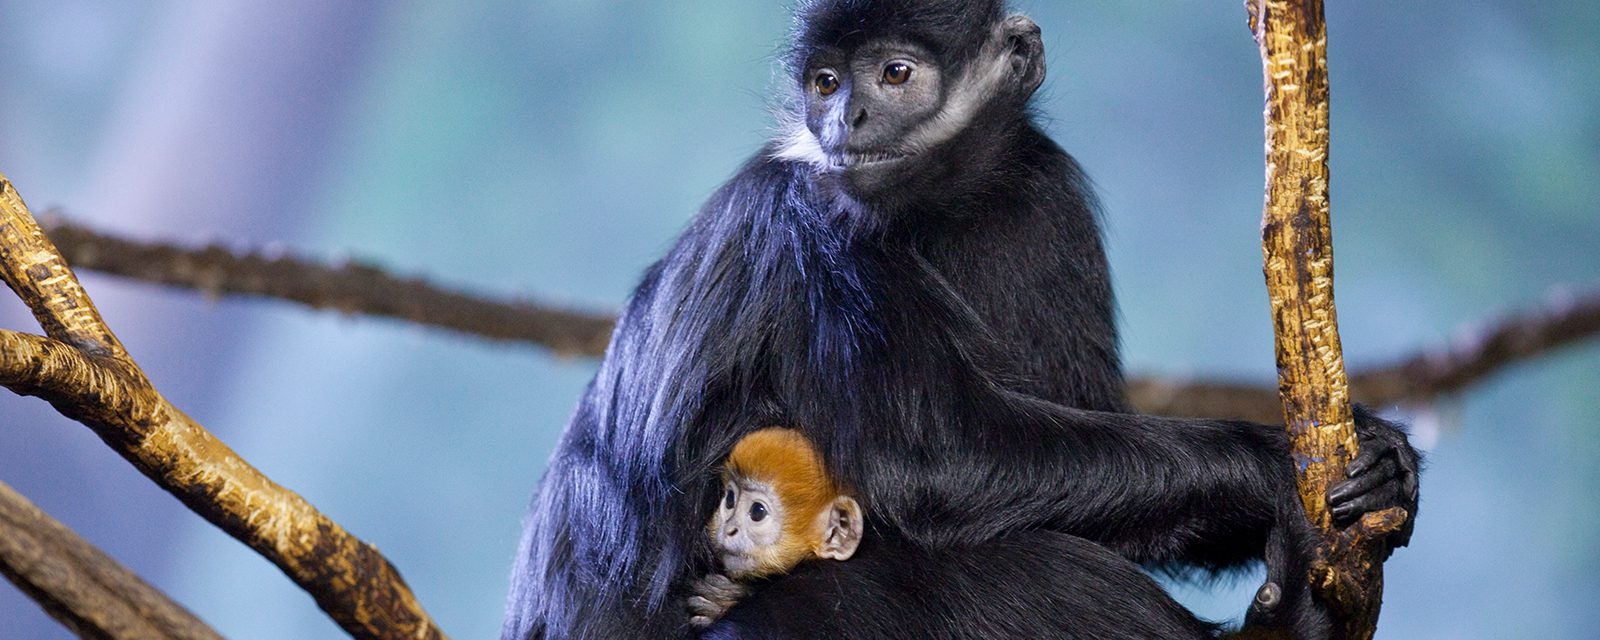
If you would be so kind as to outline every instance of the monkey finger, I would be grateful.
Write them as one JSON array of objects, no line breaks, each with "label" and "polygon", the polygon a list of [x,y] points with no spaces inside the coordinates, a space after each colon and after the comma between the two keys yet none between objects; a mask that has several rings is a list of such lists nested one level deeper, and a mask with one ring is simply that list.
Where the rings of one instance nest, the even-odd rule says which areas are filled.
[{"label": "monkey finger", "polygon": [[731,603],[742,598],[744,594],[740,592],[714,588],[702,585],[693,590],[695,594],[708,600],[715,602]]},{"label": "monkey finger", "polygon": [[715,621],[715,619],[707,616],[691,616],[689,623],[692,627],[703,629],[712,625]]},{"label": "monkey finger", "polygon": [[1385,480],[1392,479],[1397,479],[1401,477],[1401,470],[1399,464],[1391,455],[1380,459],[1361,470],[1359,474],[1347,476],[1349,480],[1357,480],[1367,478],[1376,478]]},{"label": "monkey finger", "polygon": [[1361,474],[1352,477],[1335,485],[1328,493],[1328,501],[1334,504],[1348,501],[1358,496],[1369,493],[1395,479],[1397,475],[1397,466],[1392,459],[1386,458]]},{"label": "monkey finger", "polygon": [[1392,496],[1386,496],[1381,494],[1393,492],[1378,492],[1365,494],[1337,506],[1332,507],[1330,511],[1335,520],[1343,524],[1353,521],[1366,513],[1385,508],[1393,504]]},{"label": "monkey finger", "polygon": [[1385,459],[1390,451],[1390,447],[1377,441],[1362,442],[1360,454],[1347,465],[1346,472],[1347,476],[1354,477],[1362,474],[1370,467],[1381,460]]},{"label": "monkey finger", "polygon": [[697,591],[704,594],[713,594],[722,599],[737,599],[747,594],[748,590],[744,584],[732,580],[721,574],[711,574],[696,584]]},{"label": "monkey finger", "polygon": [[1329,501],[1329,508],[1337,520],[1351,519],[1358,518],[1365,513],[1379,510],[1394,506],[1401,506],[1398,494],[1399,489],[1394,483],[1388,483],[1380,486],[1368,492],[1347,496],[1340,502]]},{"label": "monkey finger", "polygon": [[725,610],[725,606],[716,602],[701,596],[692,596],[687,599],[687,604],[690,611],[695,614],[714,618],[719,617]]}]

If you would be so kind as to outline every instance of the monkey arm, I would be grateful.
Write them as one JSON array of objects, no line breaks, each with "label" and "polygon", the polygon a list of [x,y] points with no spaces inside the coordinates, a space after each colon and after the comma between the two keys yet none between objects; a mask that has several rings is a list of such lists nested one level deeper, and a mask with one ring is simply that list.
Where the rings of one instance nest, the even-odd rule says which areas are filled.
[{"label": "monkey arm", "polygon": [[[1154,564],[1177,563],[1219,570],[1263,557],[1270,533],[1282,534],[1280,553],[1293,557],[1309,530],[1299,505],[1286,433],[1279,427],[1234,421],[1191,420],[1077,410],[1010,393],[975,389],[941,418],[925,414],[921,420],[962,420],[965,428],[929,429],[944,438],[960,433],[963,443],[913,438],[882,446],[913,446],[896,464],[861,467],[872,501],[867,511],[894,524],[912,538],[933,543],[957,543],[984,539],[1003,531],[1043,527],[1095,540],[1138,562]],[[1415,510],[1415,456],[1396,428],[1361,411],[1363,447],[1381,461],[1338,488],[1364,496],[1351,515],[1396,504]]]},{"label": "monkey arm", "polygon": [[1095,540],[1138,562],[1187,562],[1220,569],[1260,556],[1269,531],[1294,490],[1286,441],[1256,424],[1178,421],[1125,414],[1086,412],[1022,398],[970,416],[970,428],[940,430],[945,437],[959,432],[967,442],[921,448],[894,465],[879,464],[861,469],[871,502],[867,512],[894,523],[913,539],[935,544],[957,544],[987,539],[1005,531],[1043,527]]},{"label": "monkey arm", "polygon": [[[1247,422],[1165,418],[1074,410],[1026,401],[1051,416],[1060,444],[1055,446],[1067,476],[1060,499],[1073,505],[1050,525],[1100,541],[1141,562],[1183,562],[1211,569],[1226,568],[1261,556],[1270,536],[1278,549],[1267,549],[1269,565],[1290,562],[1312,533],[1300,503],[1287,434],[1282,427]],[[1355,520],[1364,513],[1398,505],[1415,515],[1419,458],[1400,428],[1359,407],[1355,411],[1362,452],[1361,462],[1350,465],[1351,477],[1329,491],[1341,525]],[[1391,540],[1392,547],[1405,546],[1411,528],[1405,530]],[[1074,478],[1101,478],[1101,483],[1084,483]],[[1049,467],[1038,467],[1031,473],[1047,473]]]},{"label": "monkey arm", "polygon": [[[1186,563],[1212,569],[1227,568],[1262,556],[1270,532],[1281,524],[1297,540],[1304,531],[1286,435],[1281,428],[1242,422],[1170,419],[1130,414],[1100,413],[1023,402],[1031,411],[1046,416],[1042,438],[1057,440],[1048,447],[1057,459],[1055,490],[1061,509],[1046,524],[1106,544],[1125,556],[1143,563]],[[1034,457],[1043,464],[1022,472],[1032,475],[1050,472],[1049,461]]]},{"label": "monkey arm", "polygon": [[[1178,563],[1220,570],[1262,557],[1270,534],[1279,533],[1288,556],[1309,528],[1299,503],[1287,434],[1281,427],[1243,422],[1169,418],[1071,408],[1017,392],[1014,370],[990,328],[931,265],[885,257],[873,263],[902,288],[875,313],[884,338],[851,360],[831,367],[850,376],[808,382],[824,396],[810,403],[791,403],[800,424],[827,426],[812,438],[868,496],[867,513],[930,545],[979,541],[1007,531],[1043,527],[1095,540],[1142,563]],[[1388,506],[1416,507],[1416,455],[1399,429],[1362,411],[1356,412],[1364,462],[1352,466],[1353,479],[1335,487],[1329,498],[1343,521]]]}]

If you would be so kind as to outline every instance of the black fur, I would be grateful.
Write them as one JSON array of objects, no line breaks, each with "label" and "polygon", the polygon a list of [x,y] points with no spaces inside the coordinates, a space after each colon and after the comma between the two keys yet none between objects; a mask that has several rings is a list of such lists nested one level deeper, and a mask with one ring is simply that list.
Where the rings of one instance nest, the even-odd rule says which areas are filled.
[{"label": "black fur", "polygon": [[[1318,621],[1300,583],[1308,530],[1294,490],[1285,434],[1277,427],[1235,422],[1156,418],[1125,413],[1110,286],[1092,195],[1077,164],[1033,125],[1021,101],[995,105],[925,162],[936,174],[911,176],[899,193],[871,202],[858,201],[833,177],[809,165],[773,159],[774,147],[765,148],[712,198],[665,257],[650,269],[627,306],[599,371],[580,402],[539,488],[518,554],[503,637],[667,638],[688,636],[685,583],[713,569],[702,530],[718,497],[717,468],[737,439],[770,424],[798,428],[817,444],[835,475],[857,491],[869,516],[868,538],[881,541],[877,555],[779,578],[730,614],[739,632],[755,636],[838,611],[841,628],[886,630],[900,617],[997,608],[1012,619],[995,636],[1055,637],[1064,624],[1093,629],[1096,605],[1109,620],[1146,608],[1155,624],[1204,627],[1169,610],[1170,600],[1078,540],[1034,532],[1033,543],[1058,552],[1037,562],[1016,537],[1040,529],[1086,538],[1134,562],[1225,569],[1266,556],[1288,599],[1281,612],[1256,617],[1307,627]],[[802,7],[796,57],[812,46],[845,46],[888,29],[951,57],[945,68],[964,65],[1005,11],[1001,1],[832,0]],[[1402,434],[1363,413],[1363,443],[1416,461]],[[1097,595],[1073,582],[1126,584],[1129,591]],[[1030,611],[1017,604],[1065,597],[1059,608]],[[907,576],[928,576],[915,594],[902,589]]]},{"label": "black fur", "polygon": [[977,638],[1046,638],[1066,640],[1132,640],[1212,638],[1217,627],[1198,621],[1132,563],[1086,540],[1054,532],[1030,531],[1008,535],[974,547],[931,550],[890,546],[878,539],[868,540],[849,562],[806,562],[784,578],[755,586],[755,592],[701,637],[709,640],[851,639],[962,640]]},{"label": "black fur", "polygon": [[927,46],[944,60],[958,63],[952,67],[959,70],[959,64],[970,60],[985,40],[987,27],[998,23],[1006,14],[1005,2],[998,0],[835,0],[804,2],[797,12],[787,64],[794,72],[804,71],[806,59],[821,49],[851,49],[870,39],[893,38],[912,40]]}]

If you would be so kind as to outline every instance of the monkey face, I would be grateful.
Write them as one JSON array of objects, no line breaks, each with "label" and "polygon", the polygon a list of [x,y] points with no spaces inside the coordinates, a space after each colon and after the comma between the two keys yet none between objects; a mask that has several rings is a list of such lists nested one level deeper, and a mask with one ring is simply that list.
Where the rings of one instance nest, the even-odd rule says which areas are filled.
[{"label": "monkey face", "polygon": [[913,168],[925,147],[913,133],[927,126],[942,106],[944,95],[941,70],[932,53],[912,43],[888,40],[872,42],[852,52],[825,52],[816,57],[806,78],[806,126],[819,144],[819,151],[830,172],[843,179],[852,195],[869,198],[893,187],[901,176]]},{"label": "monkey face", "polygon": [[1002,133],[1026,119],[1026,104],[1043,79],[1043,52],[1037,25],[1018,14],[989,27],[979,48],[891,34],[851,36],[831,43],[825,41],[805,56],[797,77],[803,103],[788,127],[774,157],[806,162],[817,168],[824,184],[839,188],[856,199],[892,209],[921,202],[938,202],[964,184],[962,177],[993,164],[1004,149]]},{"label": "monkey face", "polygon": [[732,578],[756,577],[777,570],[785,570],[791,562],[785,563],[783,545],[783,529],[784,507],[775,490],[767,483],[741,479],[730,479],[725,485],[717,515],[711,521],[711,532],[722,561],[725,573]]}]

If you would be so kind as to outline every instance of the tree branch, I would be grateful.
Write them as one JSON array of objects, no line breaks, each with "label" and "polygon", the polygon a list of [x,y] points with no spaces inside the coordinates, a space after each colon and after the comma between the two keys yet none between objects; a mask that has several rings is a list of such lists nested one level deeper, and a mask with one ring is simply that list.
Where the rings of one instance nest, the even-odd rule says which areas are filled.
[{"label": "tree branch", "polygon": [[144,281],[198,290],[212,296],[229,295],[268,297],[298,302],[313,308],[397,319],[490,339],[541,345],[564,357],[603,354],[615,319],[609,315],[553,308],[530,301],[497,301],[474,295],[440,288],[421,278],[399,278],[366,263],[321,264],[289,255],[274,255],[258,249],[237,253],[217,244],[195,249],[168,243],[141,242],[103,234],[52,215],[42,221],[46,232],[72,266]]},{"label": "tree branch", "polygon": [[41,397],[69,417],[84,423],[142,472],[197,513],[273,562],[313,597],[340,626],[356,638],[431,639],[443,637],[391,564],[375,549],[349,533],[296,494],[274,483],[164,398],[124,350],[58,252],[35,222],[10,181],[0,174],[0,276],[30,308],[47,336],[0,331],[0,383],[16,393]]},{"label": "tree branch", "polygon": [[1503,318],[1489,325],[1466,331],[1449,347],[1420,353],[1388,366],[1364,373],[1355,379],[1353,395],[1377,404],[1429,397],[1459,391],[1513,364],[1592,337],[1600,332],[1600,290],[1593,290],[1580,295],[1558,295],[1540,307]]},{"label": "tree branch", "polygon": [[[1355,401],[1376,406],[1423,402],[1459,392],[1499,374],[1511,366],[1600,336],[1600,288],[1577,294],[1560,294],[1541,306],[1467,328],[1448,345],[1423,350],[1395,362],[1356,373],[1350,380],[1350,395]],[[1237,418],[1272,423],[1282,419],[1282,407],[1275,389],[1247,383],[1143,377],[1130,381],[1129,393],[1134,405],[1144,412],[1176,416]]]},{"label": "tree branch", "polygon": [[192,614],[107,555],[46,514],[6,484],[0,482],[0,573],[40,604],[45,611],[81,637],[120,640],[221,640],[221,636]]},{"label": "tree branch", "polygon": [[[498,301],[440,288],[423,278],[399,278],[368,264],[323,264],[259,250],[236,252],[217,244],[201,248],[126,239],[47,215],[42,226],[73,267],[218,295],[254,296],[295,301],[313,308],[398,319],[478,337],[542,346],[569,356],[602,356],[615,319],[609,315],[550,308],[530,301]],[[1450,346],[1424,350],[1390,365],[1359,372],[1351,378],[1351,397],[1372,406],[1424,401],[1463,390],[1514,364],[1600,335],[1600,292],[1599,288],[1552,300],[1548,305],[1481,326]],[[1140,411],[1157,415],[1238,418],[1270,423],[1282,420],[1282,408],[1276,390],[1263,385],[1206,379],[1198,380],[1147,376],[1130,380],[1129,399]]]},{"label": "tree branch", "polygon": [[1329,198],[1329,84],[1326,63],[1326,29],[1322,0],[1249,0],[1250,22],[1263,64],[1265,92],[1266,194],[1262,225],[1264,269],[1272,313],[1280,391],[1301,500],[1307,517],[1321,536],[1310,574],[1310,586],[1332,616],[1334,639],[1368,640],[1374,635],[1382,600],[1384,539],[1406,521],[1405,510],[1395,507],[1365,516],[1360,524],[1345,531],[1335,526],[1327,501],[1328,489],[1346,478],[1345,467],[1358,455],[1359,445],[1350,407],[1350,391],[1343,360],[1334,301],[1334,267]]}]

